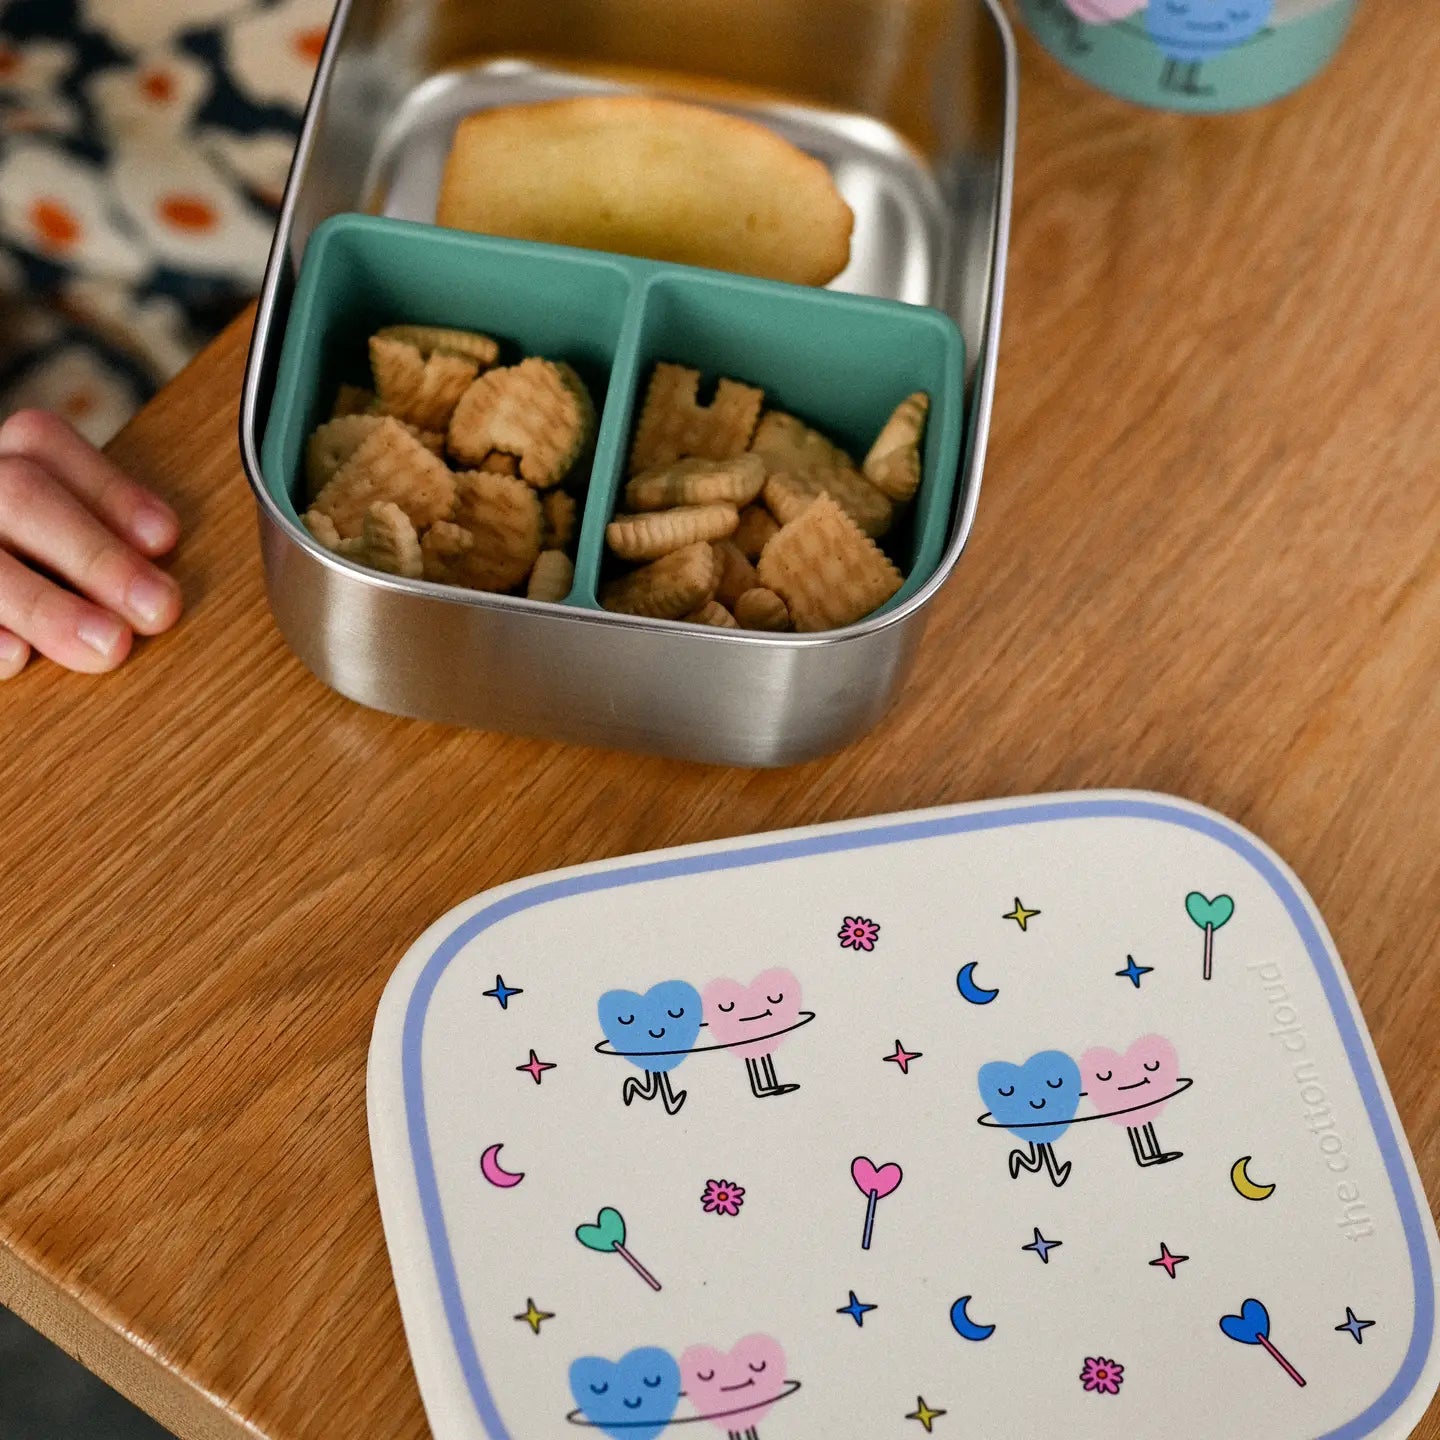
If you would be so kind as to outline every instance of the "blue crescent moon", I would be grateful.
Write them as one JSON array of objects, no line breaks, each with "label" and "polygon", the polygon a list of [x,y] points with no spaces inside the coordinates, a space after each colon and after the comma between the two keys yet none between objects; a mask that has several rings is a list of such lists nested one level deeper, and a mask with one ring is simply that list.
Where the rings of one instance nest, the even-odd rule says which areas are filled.
[{"label": "blue crescent moon", "polygon": [[950,1319],[952,1326],[959,1335],[969,1341],[977,1342],[988,1340],[996,1328],[994,1324],[982,1325],[973,1322],[967,1314],[967,1307],[972,1296],[966,1295],[955,1301],[950,1310]]},{"label": "blue crescent moon", "polygon": [[965,1000],[972,1004],[979,1005],[987,1004],[994,1000],[999,993],[998,989],[987,989],[977,984],[974,979],[974,972],[978,962],[971,962],[964,965],[957,974],[956,980],[957,988]]}]

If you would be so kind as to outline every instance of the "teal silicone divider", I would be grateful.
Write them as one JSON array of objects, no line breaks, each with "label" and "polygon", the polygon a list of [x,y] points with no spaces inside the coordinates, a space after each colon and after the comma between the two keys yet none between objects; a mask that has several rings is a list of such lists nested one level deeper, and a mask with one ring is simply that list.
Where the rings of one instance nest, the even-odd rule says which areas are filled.
[{"label": "teal silicone divider", "polygon": [[305,251],[283,342],[274,398],[262,446],[262,477],[273,500],[298,525],[306,437],[328,414],[337,384],[368,381],[366,338],[384,323],[438,324],[481,330],[502,340],[502,364],[530,354],[567,361],[579,371],[595,399],[600,422],[585,488],[573,587],[564,604],[593,610],[604,564],[604,530],[623,488],[630,435],[650,369],[661,359],[698,368],[711,386],[721,375],[764,388],[767,407],[788,410],[862,457],[896,404],[918,389],[931,395],[920,489],[907,517],[884,542],[908,580],[884,610],[901,604],[933,574],[948,537],[963,431],[964,344],[955,323],[935,309],[564,247],[481,236],[383,217],[343,214],[318,225]]}]

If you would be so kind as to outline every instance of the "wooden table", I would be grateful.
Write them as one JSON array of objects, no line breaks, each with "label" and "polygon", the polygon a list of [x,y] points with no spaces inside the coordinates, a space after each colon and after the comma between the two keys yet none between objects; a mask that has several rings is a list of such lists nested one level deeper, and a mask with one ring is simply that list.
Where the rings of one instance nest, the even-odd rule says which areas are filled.
[{"label": "wooden table", "polygon": [[[1133,786],[1177,792],[1233,815],[1289,858],[1331,922],[1433,1197],[1440,1182],[1440,1100],[1433,1037],[1440,1020],[1440,482],[1440,147],[1440,28],[1416,25],[1412,7],[1368,3],[1336,67],[1296,98],[1236,119],[1189,120],[1141,112],[1092,94],[1025,41],[1017,205],[992,452],[971,550],[936,607],[913,683],[885,725],[843,755],[787,773],[741,773],[441,729],[367,712],[325,690],[287,653],[265,610],[251,504],[233,438],[248,321],[235,325],[116,440],[114,454],[178,505],[188,534],[176,566],[190,609],[179,630],[141,648],[121,674],[91,681],[38,664],[0,692],[0,992],[7,1001],[0,1078],[0,1298],[184,1437],[422,1437],[427,1431],[405,1348],[374,1196],[366,1137],[364,1074],[371,1019],[390,968],[429,921],[480,889],[556,866],[678,843],[945,802],[1074,787]],[[1418,1433],[1440,1438],[1440,1406]]]}]

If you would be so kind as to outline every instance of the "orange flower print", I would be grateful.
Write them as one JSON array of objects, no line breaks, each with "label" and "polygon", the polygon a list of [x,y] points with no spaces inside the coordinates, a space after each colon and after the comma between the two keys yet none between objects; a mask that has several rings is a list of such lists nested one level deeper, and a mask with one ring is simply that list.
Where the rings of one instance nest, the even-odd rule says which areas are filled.
[{"label": "orange flower print", "polygon": [[158,105],[169,104],[176,96],[176,83],[174,77],[166,70],[158,67],[146,71],[139,78],[139,88],[146,100]]},{"label": "orange flower print", "polygon": [[156,204],[156,211],[162,221],[174,229],[194,235],[210,232],[218,227],[219,217],[214,207],[202,197],[181,192],[173,192],[161,196]]},{"label": "orange flower print", "polygon": [[318,26],[296,32],[292,41],[294,49],[303,61],[312,66],[318,64],[325,42],[327,31],[325,26]]},{"label": "orange flower print", "polygon": [[67,252],[75,247],[82,235],[81,224],[72,211],[60,200],[47,196],[40,196],[31,203],[28,216],[30,227],[43,251],[55,254]]}]

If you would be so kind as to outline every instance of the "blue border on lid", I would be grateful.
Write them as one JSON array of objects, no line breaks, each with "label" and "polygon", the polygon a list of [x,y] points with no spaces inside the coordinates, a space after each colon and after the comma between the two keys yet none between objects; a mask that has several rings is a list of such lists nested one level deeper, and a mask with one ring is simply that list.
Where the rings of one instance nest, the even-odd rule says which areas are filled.
[{"label": "blue border on lid", "polygon": [[1326,944],[1297,889],[1256,842],[1217,817],[1156,801],[1116,798],[1040,802],[793,838],[704,854],[645,861],[602,871],[568,875],[504,897],[462,922],[438,944],[424,965],[407,1003],[402,1035],[402,1088],[416,1182],[443,1307],[458,1360],[481,1422],[491,1440],[515,1440],[500,1417],[483,1372],[465,1311],[442,1210],[429,1137],[422,1080],[421,1052],[428,1007],[440,978],[466,945],[506,918],[558,899],[682,876],[744,868],[772,862],[1063,819],[1134,818],[1174,824],[1214,839],[1249,863],[1280,900],[1300,936],[1319,977],[1361,1093],[1401,1217],[1415,1282],[1415,1327],[1401,1366],[1387,1388],[1361,1414],[1316,1440],[1361,1440],[1394,1414],[1415,1390],[1429,1354],[1434,1330],[1435,1291],[1425,1228],[1406,1166],[1402,1144],[1393,1127],[1359,1027]]}]

